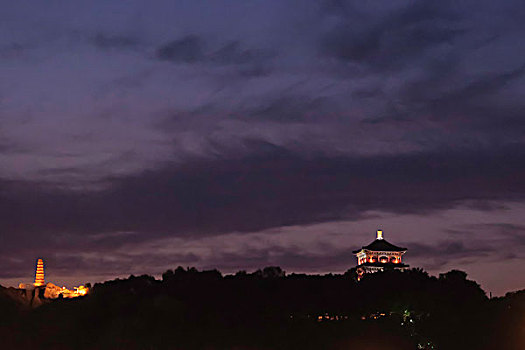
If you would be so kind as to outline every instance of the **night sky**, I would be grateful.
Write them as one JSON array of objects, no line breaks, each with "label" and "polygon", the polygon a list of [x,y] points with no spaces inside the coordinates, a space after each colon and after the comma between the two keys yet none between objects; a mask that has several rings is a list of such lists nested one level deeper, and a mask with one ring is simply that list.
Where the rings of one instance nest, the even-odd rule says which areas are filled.
[{"label": "night sky", "polygon": [[157,275],[178,265],[232,272],[278,265],[288,272],[341,273],[357,264],[352,250],[372,242],[379,227],[390,242],[408,248],[405,262],[434,274],[454,269],[464,270],[486,290],[496,295],[525,287],[525,3],[521,1],[306,1],[1,1],[0,20],[0,285],[32,282],[36,258],[46,259],[46,281],[68,285],[147,273]]}]

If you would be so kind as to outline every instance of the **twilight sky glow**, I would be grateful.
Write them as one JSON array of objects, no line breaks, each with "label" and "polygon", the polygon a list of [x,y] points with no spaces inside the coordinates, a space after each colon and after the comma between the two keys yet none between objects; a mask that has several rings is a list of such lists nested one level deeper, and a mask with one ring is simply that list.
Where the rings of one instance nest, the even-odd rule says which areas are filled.
[{"label": "twilight sky glow", "polygon": [[376,228],[382,228],[388,241],[408,248],[406,262],[435,274],[455,268],[463,270],[496,295],[525,287],[525,21],[525,2],[516,0],[436,1],[280,1],[50,1],[2,1],[0,21],[0,285],[31,282],[36,257],[47,259],[47,279],[59,284],[99,281],[131,274],[159,274],[178,265],[220,269],[226,273],[278,264],[288,272],[343,272],[356,264],[351,251],[372,241]]}]

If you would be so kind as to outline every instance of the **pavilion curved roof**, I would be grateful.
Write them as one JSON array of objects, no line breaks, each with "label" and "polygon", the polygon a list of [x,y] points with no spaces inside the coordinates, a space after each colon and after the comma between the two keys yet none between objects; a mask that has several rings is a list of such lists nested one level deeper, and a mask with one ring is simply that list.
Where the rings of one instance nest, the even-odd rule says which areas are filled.
[{"label": "pavilion curved roof", "polygon": [[370,244],[366,246],[364,246],[360,249],[353,251],[354,255],[362,250],[379,251],[380,251],[402,252],[407,250],[407,248],[399,247],[393,244],[392,244],[384,239],[376,239]]}]

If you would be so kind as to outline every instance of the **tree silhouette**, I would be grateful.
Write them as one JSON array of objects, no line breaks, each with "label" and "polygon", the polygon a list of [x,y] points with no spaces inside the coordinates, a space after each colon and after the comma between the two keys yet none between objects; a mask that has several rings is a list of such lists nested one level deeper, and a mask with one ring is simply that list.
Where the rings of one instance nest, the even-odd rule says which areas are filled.
[{"label": "tree silhouette", "polygon": [[269,266],[251,273],[244,271],[224,276],[217,270],[200,271],[180,266],[163,273],[160,281],[149,275],[135,276],[95,284],[87,297],[71,300],[56,300],[33,310],[25,309],[7,289],[0,287],[0,335],[3,346],[9,348],[22,347],[45,349],[164,349],[339,349],[358,346],[378,346],[383,349],[416,349],[420,348],[457,349],[519,349],[525,311],[525,291],[489,300],[476,282],[469,280],[465,272],[454,270],[433,277],[421,269],[413,269],[403,272],[391,270],[366,275],[357,283],[354,268],[341,275],[333,274],[323,275],[287,274],[278,266]]}]

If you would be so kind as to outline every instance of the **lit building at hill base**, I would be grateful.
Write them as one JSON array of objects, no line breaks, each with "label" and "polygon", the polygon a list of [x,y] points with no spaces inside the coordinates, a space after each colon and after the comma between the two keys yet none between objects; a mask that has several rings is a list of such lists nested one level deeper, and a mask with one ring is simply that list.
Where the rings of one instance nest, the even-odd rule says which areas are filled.
[{"label": "lit building at hill base", "polygon": [[357,256],[357,274],[359,279],[366,273],[372,273],[382,271],[386,268],[390,268],[400,270],[402,271],[408,267],[408,265],[402,263],[402,255],[406,253],[407,249],[400,247],[394,245],[384,239],[382,230],[378,230],[376,239],[372,243],[352,252]]},{"label": "lit building at hill base", "polygon": [[52,283],[46,283],[44,276],[44,263],[43,259],[38,259],[35,274],[35,282],[32,284],[19,283],[19,289],[32,290],[43,290],[43,297],[47,299],[68,298],[73,298],[83,296],[89,293],[89,288],[82,286],[75,287],[71,290],[65,287],[60,287]]},{"label": "lit building at hill base", "polygon": [[54,299],[62,297],[63,298],[73,298],[86,295],[88,292],[88,288],[81,286],[73,288],[73,290],[68,289],[65,287],[60,287],[52,283],[48,283],[44,293],[44,297],[48,299]]}]

